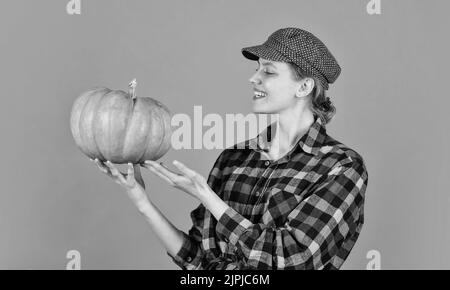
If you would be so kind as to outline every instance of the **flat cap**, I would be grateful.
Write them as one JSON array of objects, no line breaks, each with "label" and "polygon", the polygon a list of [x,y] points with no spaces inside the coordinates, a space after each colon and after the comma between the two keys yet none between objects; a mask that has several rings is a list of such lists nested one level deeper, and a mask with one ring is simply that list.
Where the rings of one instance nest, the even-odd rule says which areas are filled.
[{"label": "flat cap", "polygon": [[309,74],[318,78],[322,83],[325,89],[328,89],[329,85],[334,82],[340,74],[341,69],[337,61],[322,41],[309,32],[298,28],[289,27],[280,29],[271,34],[267,40],[261,45],[247,47],[242,49],[242,54],[247,58],[251,60],[258,60],[260,57],[271,61],[290,62],[296,65]]}]

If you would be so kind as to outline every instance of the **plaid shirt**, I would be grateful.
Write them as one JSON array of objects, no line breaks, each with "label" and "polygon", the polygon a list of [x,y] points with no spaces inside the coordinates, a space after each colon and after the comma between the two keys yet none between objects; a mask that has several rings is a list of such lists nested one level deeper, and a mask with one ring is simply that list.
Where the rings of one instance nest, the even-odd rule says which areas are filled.
[{"label": "plaid shirt", "polygon": [[177,265],[184,269],[339,269],[351,251],[360,233],[364,220],[364,198],[368,180],[368,175],[362,158],[359,154],[328,135],[321,119],[316,117],[314,122],[307,132],[286,155],[275,161],[265,157],[262,151],[266,151],[272,130],[271,124],[255,138],[245,141],[243,146],[236,145],[223,151],[216,161],[208,179],[208,184],[230,207],[218,220],[201,204],[191,212],[192,226],[188,234],[184,233],[184,242],[179,252],[174,256],[167,253]]}]

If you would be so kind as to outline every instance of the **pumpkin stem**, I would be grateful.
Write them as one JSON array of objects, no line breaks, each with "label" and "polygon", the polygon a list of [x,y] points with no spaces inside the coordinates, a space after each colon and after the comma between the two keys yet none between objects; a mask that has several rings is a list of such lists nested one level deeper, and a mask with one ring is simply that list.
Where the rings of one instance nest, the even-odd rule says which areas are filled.
[{"label": "pumpkin stem", "polygon": [[129,84],[129,93],[131,96],[133,101],[134,101],[136,97],[135,93],[135,89],[137,85],[137,83],[136,79],[133,79]]}]

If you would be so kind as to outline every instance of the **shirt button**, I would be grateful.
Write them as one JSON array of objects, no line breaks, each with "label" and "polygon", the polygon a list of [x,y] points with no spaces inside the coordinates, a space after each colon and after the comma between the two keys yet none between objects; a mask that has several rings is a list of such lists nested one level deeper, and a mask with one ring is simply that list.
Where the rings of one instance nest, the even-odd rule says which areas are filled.
[{"label": "shirt button", "polygon": [[267,166],[271,165],[270,164],[270,161],[266,161],[265,164]]},{"label": "shirt button", "polygon": [[187,257],[186,261],[189,263],[193,260],[192,259],[191,257]]}]

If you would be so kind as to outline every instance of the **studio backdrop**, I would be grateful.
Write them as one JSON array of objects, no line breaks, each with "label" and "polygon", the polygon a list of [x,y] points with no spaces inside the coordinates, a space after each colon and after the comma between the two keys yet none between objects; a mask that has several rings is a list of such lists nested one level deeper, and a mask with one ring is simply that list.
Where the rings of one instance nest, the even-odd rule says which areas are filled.
[{"label": "studio backdrop", "polygon": [[[169,164],[176,159],[206,177],[226,143],[211,147],[208,142],[195,142],[209,127],[202,122],[212,113],[226,120],[226,114],[251,114],[253,91],[249,80],[257,64],[242,57],[241,48],[262,43],[275,30],[285,27],[297,27],[312,32],[326,44],[342,67],[342,74],[327,92],[338,111],[326,128],[329,135],[355,150],[364,158],[369,176],[365,205],[365,222],[360,236],[343,269],[450,269],[450,215],[449,100],[447,93],[450,43],[448,36],[450,2],[443,0],[352,0],[330,1],[323,0],[235,1],[214,0],[126,1],[113,0],[45,1],[6,0],[0,4],[0,76],[2,99],[0,119],[2,156],[0,202],[0,269],[67,269],[76,260],[81,269],[177,269],[161,244],[121,188],[98,170],[76,146],[70,128],[70,114],[73,102],[83,92],[98,85],[127,91],[130,80],[137,79],[136,95],[151,97],[165,104],[175,116],[186,115],[191,122],[192,139],[182,149],[172,148],[159,160]],[[189,213],[200,203],[146,170],[142,170],[148,193],[159,208],[176,226],[186,232],[192,226]]]}]

